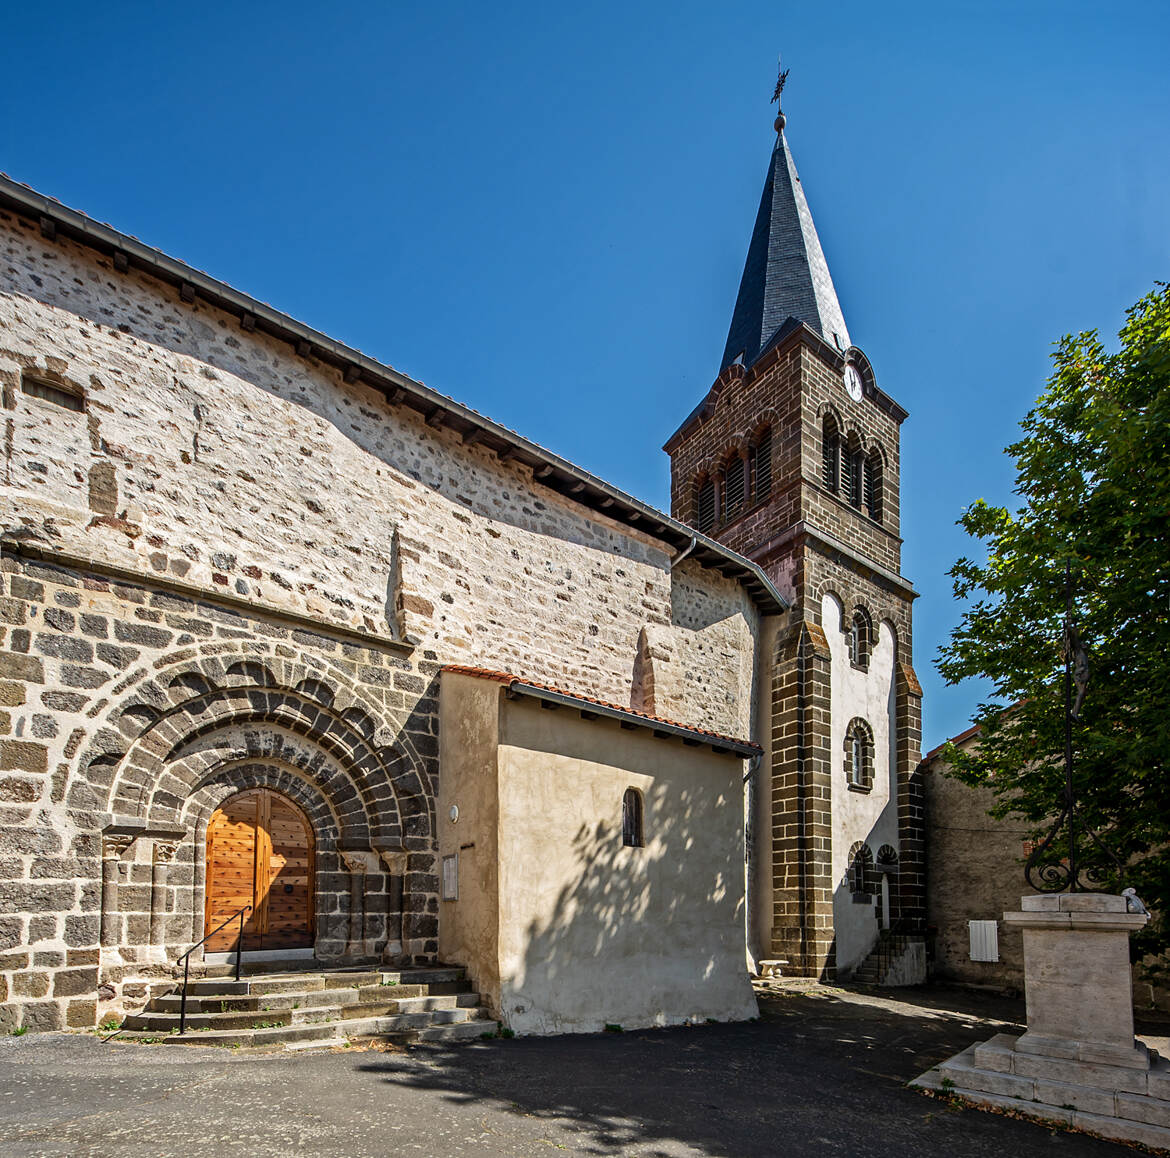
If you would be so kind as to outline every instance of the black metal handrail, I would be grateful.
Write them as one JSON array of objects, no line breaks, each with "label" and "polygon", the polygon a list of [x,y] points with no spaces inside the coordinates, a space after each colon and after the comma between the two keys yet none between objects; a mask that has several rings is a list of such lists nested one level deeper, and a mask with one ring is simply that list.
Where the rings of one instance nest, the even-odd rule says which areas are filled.
[{"label": "black metal handrail", "polygon": [[238,918],[240,925],[236,951],[235,978],[237,982],[241,980],[241,962],[243,939],[244,914],[252,910],[252,905],[246,905],[235,912],[177,959],[175,964],[184,963],[184,974],[181,994],[179,1035],[182,1035],[185,1031],[188,980],[189,976],[189,959],[191,954],[219,931]]}]

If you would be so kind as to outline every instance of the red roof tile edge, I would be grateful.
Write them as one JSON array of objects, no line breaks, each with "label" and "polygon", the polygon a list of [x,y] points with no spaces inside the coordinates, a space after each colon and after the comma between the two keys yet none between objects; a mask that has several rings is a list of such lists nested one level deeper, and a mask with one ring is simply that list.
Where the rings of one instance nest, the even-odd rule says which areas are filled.
[{"label": "red roof tile edge", "polygon": [[922,758],[921,764],[924,765],[931,762],[935,757],[939,755],[948,744],[960,744],[978,734],[982,730],[978,724],[972,726],[934,748]]},{"label": "red roof tile edge", "polygon": [[441,671],[471,676],[504,684],[516,684],[565,696],[585,704],[590,704],[645,720],[649,725],[663,724],[712,740],[749,747],[758,752],[763,752],[760,746],[752,742],[643,712],[632,708],[584,695],[507,672],[471,666],[450,664],[444,665]]}]

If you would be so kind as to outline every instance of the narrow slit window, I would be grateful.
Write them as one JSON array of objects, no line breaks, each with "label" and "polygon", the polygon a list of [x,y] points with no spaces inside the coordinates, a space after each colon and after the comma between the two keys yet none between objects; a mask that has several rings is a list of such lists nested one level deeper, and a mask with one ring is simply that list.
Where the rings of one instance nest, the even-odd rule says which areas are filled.
[{"label": "narrow slit window", "polygon": [[844,762],[847,785],[851,791],[866,792],[872,791],[874,774],[873,765],[874,753],[873,734],[868,724],[860,718],[854,718],[847,727],[844,745]]},{"label": "narrow slit window", "polygon": [[643,811],[643,802],[642,795],[636,788],[629,788],[624,792],[622,810],[622,844],[627,847],[644,847]]}]

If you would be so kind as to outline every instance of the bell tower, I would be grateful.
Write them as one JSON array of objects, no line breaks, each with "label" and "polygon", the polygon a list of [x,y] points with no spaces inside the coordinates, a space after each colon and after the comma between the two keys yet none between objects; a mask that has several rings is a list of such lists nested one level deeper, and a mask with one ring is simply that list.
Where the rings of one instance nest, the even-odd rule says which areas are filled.
[{"label": "bell tower", "polygon": [[[852,342],[785,133],[786,117],[777,110],[774,143],[719,371],[712,387],[663,448],[671,457],[673,515],[760,564],[791,604],[770,643],[770,751],[756,778],[750,944],[757,956],[785,959],[789,972],[832,979],[896,959],[901,972],[924,970],[923,814],[918,779],[921,691],[912,666],[912,603],[917,593],[900,572],[900,431],[908,413],[880,388],[868,357]],[[788,73],[781,73],[773,99],[778,102]]]}]

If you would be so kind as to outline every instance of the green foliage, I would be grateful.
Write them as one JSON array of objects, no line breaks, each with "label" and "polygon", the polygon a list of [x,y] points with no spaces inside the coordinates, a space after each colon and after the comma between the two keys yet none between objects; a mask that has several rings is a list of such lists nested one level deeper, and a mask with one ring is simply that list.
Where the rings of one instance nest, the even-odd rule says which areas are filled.
[{"label": "green foliage", "polygon": [[988,548],[985,563],[962,557],[951,570],[956,597],[970,602],[948,645],[940,649],[939,669],[950,684],[971,677],[987,677],[994,693],[975,715],[981,741],[970,753],[951,746],[944,756],[960,780],[993,787],[998,798],[993,815],[1020,815],[1044,831],[1043,821],[1058,812],[1063,788],[1063,627],[1066,564],[1072,571],[1075,623],[1090,652],[1090,681],[1080,720],[1073,725],[1075,779],[1081,815],[1125,865],[1123,885],[1133,885],[1155,915],[1135,946],[1143,953],[1163,952],[1170,943],[1170,712],[1165,701],[1170,682],[1170,287],[1161,285],[1129,310],[1117,353],[1107,353],[1094,330],[1060,340],[1047,389],[1022,423],[1023,436],[1006,451],[1016,459],[1020,508],[1014,512],[979,500],[966,511],[959,524]]}]

